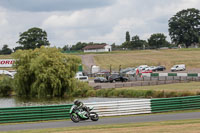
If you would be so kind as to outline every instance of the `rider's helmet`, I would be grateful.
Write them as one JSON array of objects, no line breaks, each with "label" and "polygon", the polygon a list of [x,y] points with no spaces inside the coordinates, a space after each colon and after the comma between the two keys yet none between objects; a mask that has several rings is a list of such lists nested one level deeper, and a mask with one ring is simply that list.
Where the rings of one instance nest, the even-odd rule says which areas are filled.
[{"label": "rider's helmet", "polygon": [[75,99],[74,102],[75,105],[79,106],[80,102],[78,99]]}]

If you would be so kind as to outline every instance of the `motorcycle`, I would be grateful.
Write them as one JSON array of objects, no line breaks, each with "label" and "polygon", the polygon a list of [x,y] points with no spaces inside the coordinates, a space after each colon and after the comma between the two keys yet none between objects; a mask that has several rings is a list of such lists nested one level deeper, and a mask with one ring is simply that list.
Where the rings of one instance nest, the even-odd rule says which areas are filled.
[{"label": "motorcycle", "polygon": [[82,109],[78,109],[76,105],[73,105],[70,110],[70,117],[73,122],[77,123],[82,120],[86,120],[91,119],[93,121],[98,121],[99,117],[97,113],[95,112],[90,112],[91,110],[93,110],[94,107],[86,107],[88,108],[89,112],[88,112]]}]

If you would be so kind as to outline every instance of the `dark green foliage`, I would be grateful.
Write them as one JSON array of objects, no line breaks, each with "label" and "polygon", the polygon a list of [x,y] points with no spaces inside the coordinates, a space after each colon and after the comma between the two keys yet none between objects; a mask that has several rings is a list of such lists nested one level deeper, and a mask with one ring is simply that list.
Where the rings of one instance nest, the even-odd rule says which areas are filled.
[{"label": "dark green foliage", "polygon": [[83,42],[82,44],[82,42],[78,42],[77,44],[72,46],[70,50],[82,50],[84,47],[88,45],[88,44]]},{"label": "dark green foliage", "polygon": [[46,31],[43,31],[42,29],[34,27],[35,28],[31,28],[21,34],[20,33],[20,37],[17,43],[20,43],[18,44],[22,45],[22,47],[18,47],[15,49],[21,49],[19,48],[26,49],[31,49],[40,48],[42,46],[49,46],[50,44],[48,40],[47,39],[47,35]]},{"label": "dark green foliage", "polygon": [[188,47],[192,44],[195,43],[199,43],[200,39],[200,12],[199,10],[194,8],[190,8],[190,9],[180,11],[174,15],[171,19],[170,17],[169,24],[169,34],[173,42],[177,44],[185,44],[187,48]]},{"label": "dark green foliage", "polygon": [[73,82],[73,91],[70,95],[70,96],[75,97],[83,97],[94,96],[95,90],[90,86],[89,86],[87,82],[84,82],[76,80]]},{"label": "dark green foliage", "polygon": [[122,43],[121,47],[123,48],[130,49],[131,49],[131,42],[124,41],[126,42]]},{"label": "dark green foliage", "polygon": [[83,42],[79,42],[77,43],[75,44],[77,45],[73,45],[70,49],[70,50],[75,51],[82,51],[84,47],[86,47],[88,45],[101,45],[106,43],[95,43],[91,42],[87,43]]},{"label": "dark green foliage", "polygon": [[74,91],[72,86],[74,81],[74,77],[77,70],[78,70],[78,66],[80,62],[80,59],[74,56],[65,54],[62,54],[58,49],[54,48],[44,47],[40,47],[42,48],[37,48],[34,50],[19,50],[13,54],[13,57],[18,60],[16,60],[15,69],[16,67],[17,72],[15,75],[16,91],[17,95],[27,97],[29,96],[34,97],[62,97],[66,93],[70,94],[70,93]]},{"label": "dark green foliage", "polygon": [[156,48],[165,47],[169,45],[169,44],[166,40],[166,36],[164,34],[160,33],[155,33],[157,34],[152,34],[150,38],[148,39],[148,43],[151,48]]},{"label": "dark green foliage", "polygon": [[145,40],[141,40],[138,35],[134,36],[133,36],[131,41],[125,41],[124,44],[123,42],[121,46],[122,48],[133,49],[143,49],[147,46],[147,42]]},{"label": "dark green foliage", "polygon": [[14,51],[21,50],[23,50],[25,48],[21,46],[16,46],[18,47],[13,48]]},{"label": "dark green foliage", "polygon": [[3,47],[1,51],[0,49],[0,54],[5,55],[11,54],[12,52],[12,51],[9,47],[8,49],[8,45],[3,45]]},{"label": "dark green foliage", "polygon": [[119,50],[121,50],[121,46],[120,45],[116,45],[114,42],[111,46],[112,47],[112,51]]},{"label": "dark green foliage", "polygon": [[13,79],[9,77],[5,76],[4,75],[2,80],[1,78],[0,85],[0,96],[10,96],[12,91],[14,88]]},{"label": "dark green foliage", "polygon": [[67,45],[65,45],[62,49],[62,51],[66,51],[70,50],[69,46]]},{"label": "dark green foliage", "polygon": [[147,47],[147,42],[145,40],[141,40],[138,35],[134,36],[132,38],[131,45],[133,46],[130,46],[134,49],[140,49],[143,48],[141,49],[145,48],[146,45]]},{"label": "dark green foliage", "polygon": [[125,37],[126,41],[126,42],[130,42],[130,35],[128,31],[126,33],[126,39]]}]

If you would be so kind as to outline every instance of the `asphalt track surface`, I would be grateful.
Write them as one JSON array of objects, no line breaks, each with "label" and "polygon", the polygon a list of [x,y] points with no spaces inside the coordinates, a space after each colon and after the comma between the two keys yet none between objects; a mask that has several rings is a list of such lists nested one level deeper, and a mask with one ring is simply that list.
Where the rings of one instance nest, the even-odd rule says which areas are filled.
[{"label": "asphalt track surface", "polygon": [[0,124],[0,131],[11,131],[22,130],[35,129],[54,128],[72,127],[83,126],[97,125],[116,124],[130,123],[145,122],[152,122],[161,121],[176,120],[195,119],[200,119],[200,112],[192,112],[190,113],[186,113],[160,114],[141,115],[130,116],[114,117],[100,118],[99,121],[95,122],[89,120],[85,121],[82,121],[78,123],[73,123],[73,122],[69,120],[63,121],[58,121],[40,122],[30,123],[12,124]]}]

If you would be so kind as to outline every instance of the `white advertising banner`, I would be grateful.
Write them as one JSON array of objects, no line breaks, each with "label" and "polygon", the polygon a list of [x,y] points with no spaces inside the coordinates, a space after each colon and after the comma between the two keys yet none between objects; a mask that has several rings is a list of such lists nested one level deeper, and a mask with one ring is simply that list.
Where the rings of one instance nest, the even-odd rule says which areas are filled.
[{"label": "white advertising banner", "polygon": [[14,59],[0,59],[0,67],[12,67],[15,61]]}]

